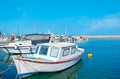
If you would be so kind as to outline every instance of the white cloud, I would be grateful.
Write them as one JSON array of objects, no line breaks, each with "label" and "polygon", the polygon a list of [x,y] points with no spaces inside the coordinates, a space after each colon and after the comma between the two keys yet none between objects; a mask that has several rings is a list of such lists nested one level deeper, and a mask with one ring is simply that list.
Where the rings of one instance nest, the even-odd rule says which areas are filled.
[{"label": "white cloud", "polygon": [[[108,34],[109,32],[109,35],[111,31],[111,35],[112,34],[114,30],[114,35],[116,31],[118,31],[119,28],[120,30],[120,13],[116,14],[114,14],[105,16],[104,18],[98,19],[94,19],[90,21],[88,27],[83,30],[82,33],[83,34]],[[117,35],[118,33],[119,32],[116,33]],[[119,33],[120,35],[120,32]]]}]

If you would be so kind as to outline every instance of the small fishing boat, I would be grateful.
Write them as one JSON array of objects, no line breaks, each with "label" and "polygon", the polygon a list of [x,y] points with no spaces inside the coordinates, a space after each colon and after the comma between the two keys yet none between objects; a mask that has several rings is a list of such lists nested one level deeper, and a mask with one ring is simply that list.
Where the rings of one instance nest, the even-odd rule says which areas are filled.
[{"label": "small fishing boat", "polygon": [[22,78],[36,73],[43,72],[55,72],[63,70],[72,66],[78,62],[83,54],[85,50],[82,48],[78,48],[78,46],[77,45],[73,43],[59,42],[55,42],[51,43],[46,43],[38,45],[35,53],[33,54],[29,54],[25,56],[18,56],[20,57],[13,56],[13,59],[15,63],[19,77]]}]

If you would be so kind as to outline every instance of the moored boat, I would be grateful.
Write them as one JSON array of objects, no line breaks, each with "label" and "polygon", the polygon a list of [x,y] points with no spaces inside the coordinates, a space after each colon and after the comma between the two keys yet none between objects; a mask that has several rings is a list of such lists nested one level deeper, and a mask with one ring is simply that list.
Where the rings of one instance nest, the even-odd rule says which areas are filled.
[{"label": "moored boat", "polygon": [[34,50],[35,45],[34,47],[31,43],[31,41],[27,40],[29,41],[26,40],[24,41],[18,41],[11,43],[9,43],[5,45],[0,46],[1,49],[5,52],[9,54],[15,54],[18,53],[16,54],[25,53],[32,53]]},{"label": "moored boat", "polygon": [[0,48],[5,52],[10,54],[14,54],[29,53],[33,53],[37,44],[42,43],[44,43],[49,42],[51,37],[50,34],[30,34],[26,35],[23,37],[16,38],[15,36],[15,40],[11,42],[6,44],[7,45],[1,45]]},{"label": "moored boat", "polygon": [[59,42],[54,43],[56,42],[52,43],[48,43],[40,44],[37,48],[35,53],[33,54],[29,54],[25,56],[19,57],[13,56],[13,59],[15,63],[18,73],[18,74],[20,77],[20,78],[31,75],[35,73],[42,72],[54,72],[61,71],[72,66],[78,62],[83,54],[85,50],[82,48],[77,48],[79,47],[75,44],[71,43]]}]

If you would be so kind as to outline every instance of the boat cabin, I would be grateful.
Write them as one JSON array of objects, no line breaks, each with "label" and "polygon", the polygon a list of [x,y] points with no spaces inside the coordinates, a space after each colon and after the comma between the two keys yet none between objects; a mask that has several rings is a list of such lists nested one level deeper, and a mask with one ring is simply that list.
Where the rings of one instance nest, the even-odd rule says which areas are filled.
[{"label": "boat cabin", "polygon": [[76,54],[77,52],[77,48],[76,44],[70,43],[44,43],[46,44],[42,44],[37,47],[36,50],[35,54],[34,55],[33,53],[34,57],[37,57],[35,58],[40,60],[41,59],[45,59],[53,61],[55,61],[67,59],[76,56],[74,55],[78,55]]}]

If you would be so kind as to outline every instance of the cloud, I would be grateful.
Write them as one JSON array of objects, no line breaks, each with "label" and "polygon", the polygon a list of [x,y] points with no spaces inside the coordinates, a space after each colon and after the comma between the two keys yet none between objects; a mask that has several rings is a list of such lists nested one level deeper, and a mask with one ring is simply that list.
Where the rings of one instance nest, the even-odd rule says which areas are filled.
[{"label": "cloud", "polygon": [[120,13],[115,14],[109,15],[108,15],[100,19],[93,19],[88,22],[85,23],[89,24],[87,28],[83,28],[85,29],[80,33],[85,34],[91,34],[89,35],[93,34],[91,35],[98,34],[112,34],[110,35],[115,34],[120,34],[120,32],[118,31],[120,28]]}]

